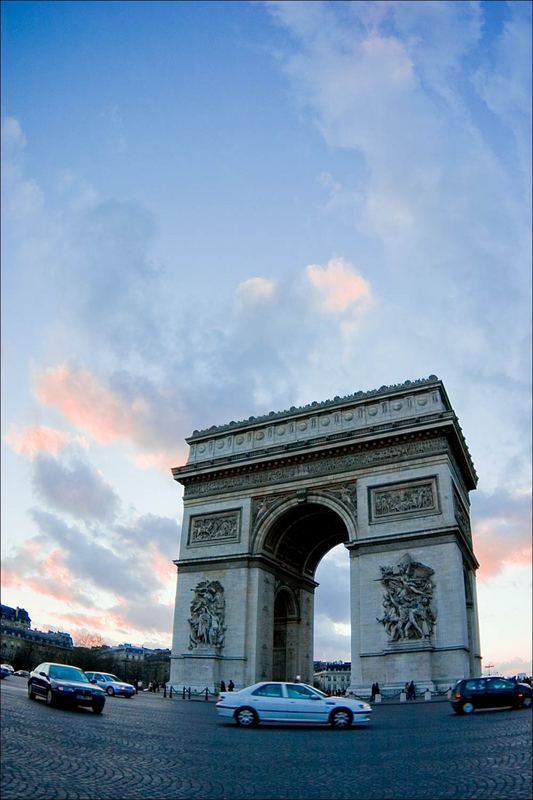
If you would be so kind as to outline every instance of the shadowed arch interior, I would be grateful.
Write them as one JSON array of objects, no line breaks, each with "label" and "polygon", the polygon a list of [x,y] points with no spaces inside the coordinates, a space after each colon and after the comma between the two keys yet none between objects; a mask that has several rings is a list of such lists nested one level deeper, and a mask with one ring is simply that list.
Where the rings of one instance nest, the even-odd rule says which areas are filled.
[{"label": "shadowed arch interior", "polygon": [[347,529],[341,517],[329,508],[318,503],[303,503],[292,508],[275,521],[268,533],[263,546],[265,551],[274,556],[279,563],[309,577],[313,578],[317,567],[324,555],[337,545],[349,541]]}]

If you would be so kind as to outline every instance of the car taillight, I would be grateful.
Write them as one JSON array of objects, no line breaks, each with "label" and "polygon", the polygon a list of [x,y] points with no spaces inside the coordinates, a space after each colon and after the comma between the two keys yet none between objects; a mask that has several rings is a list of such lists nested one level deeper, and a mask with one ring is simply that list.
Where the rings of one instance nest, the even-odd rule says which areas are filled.
[{"label": "car taillight", "polygon": [[454,695],[456,699],[460,699],[461,698],[461,694],[459,693],[455,693],[455,695]]},{"label": "car taillight", "polygon": [[523,694],[520,692],[519,691],[517,696],[520,698],[523,697]]}]

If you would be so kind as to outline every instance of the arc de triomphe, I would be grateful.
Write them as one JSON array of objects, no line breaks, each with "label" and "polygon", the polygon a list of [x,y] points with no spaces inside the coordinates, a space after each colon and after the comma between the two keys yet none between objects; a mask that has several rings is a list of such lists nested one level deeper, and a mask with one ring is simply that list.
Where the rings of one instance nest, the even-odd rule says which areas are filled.
[{"label": "arc de triomphe", "polygon": [[342,542],[350,555],[350,577],[352,692],[366,691],[375,680],[382,688],[397,689],[410,679],[429,688],[448,687],[457,678],[481,674],[475,577],[478,565],[472,547],[468,493],[476,487],[477,476],[460,427],[441,380],[432,377],[349,396],[195,432],[187,440],[191,451],[186,465],[172,470],[175,479],[184,485],[184,510],[179,558],[170,682],[174,687],[213,688],[232,678],[238,688],[262,680],[300,679],[313,683],[313,610],[316,568],[325,553]]}]

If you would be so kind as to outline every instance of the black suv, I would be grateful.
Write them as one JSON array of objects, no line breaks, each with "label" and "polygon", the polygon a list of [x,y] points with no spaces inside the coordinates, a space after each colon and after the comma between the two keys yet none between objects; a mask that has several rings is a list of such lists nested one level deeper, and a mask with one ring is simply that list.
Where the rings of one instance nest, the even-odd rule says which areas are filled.
[{"label": "black suv", "polygon": [[485,678],[471,678],[460,680],[454,687],[451,698],[452,709],[459,714],[471,714],[477,709],[501,707],[526,708],[532,707],[532,688],[527,684],[519,683],[511,679],[499,677],[487,677]]}]

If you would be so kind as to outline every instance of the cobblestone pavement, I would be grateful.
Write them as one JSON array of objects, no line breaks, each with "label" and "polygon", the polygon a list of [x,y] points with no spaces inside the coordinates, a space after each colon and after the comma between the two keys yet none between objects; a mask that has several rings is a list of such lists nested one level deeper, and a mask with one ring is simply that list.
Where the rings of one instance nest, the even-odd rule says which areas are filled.
[{"label": "cobblestone pavement", "polygon": [[478,712],[469,717],[456,716],[446,702],[375,706],[371,726],[341,732],[325,727],[260,726],[249,730],[218,720],[213,702],[173,700],[157,695],[142,694],[132,699],[109,698],[101,717],[86,709],[71,710],[47,707],[43,702],[26,699],[26,680],[11,677],[1,682],[2,718],[2,800],[39,800],[66,799],[112,800],[175,798],[277,800],[319,799],[378,800],[434,800],[441,798],[496,800],[531,797],[532,711],[503,710]]}]

